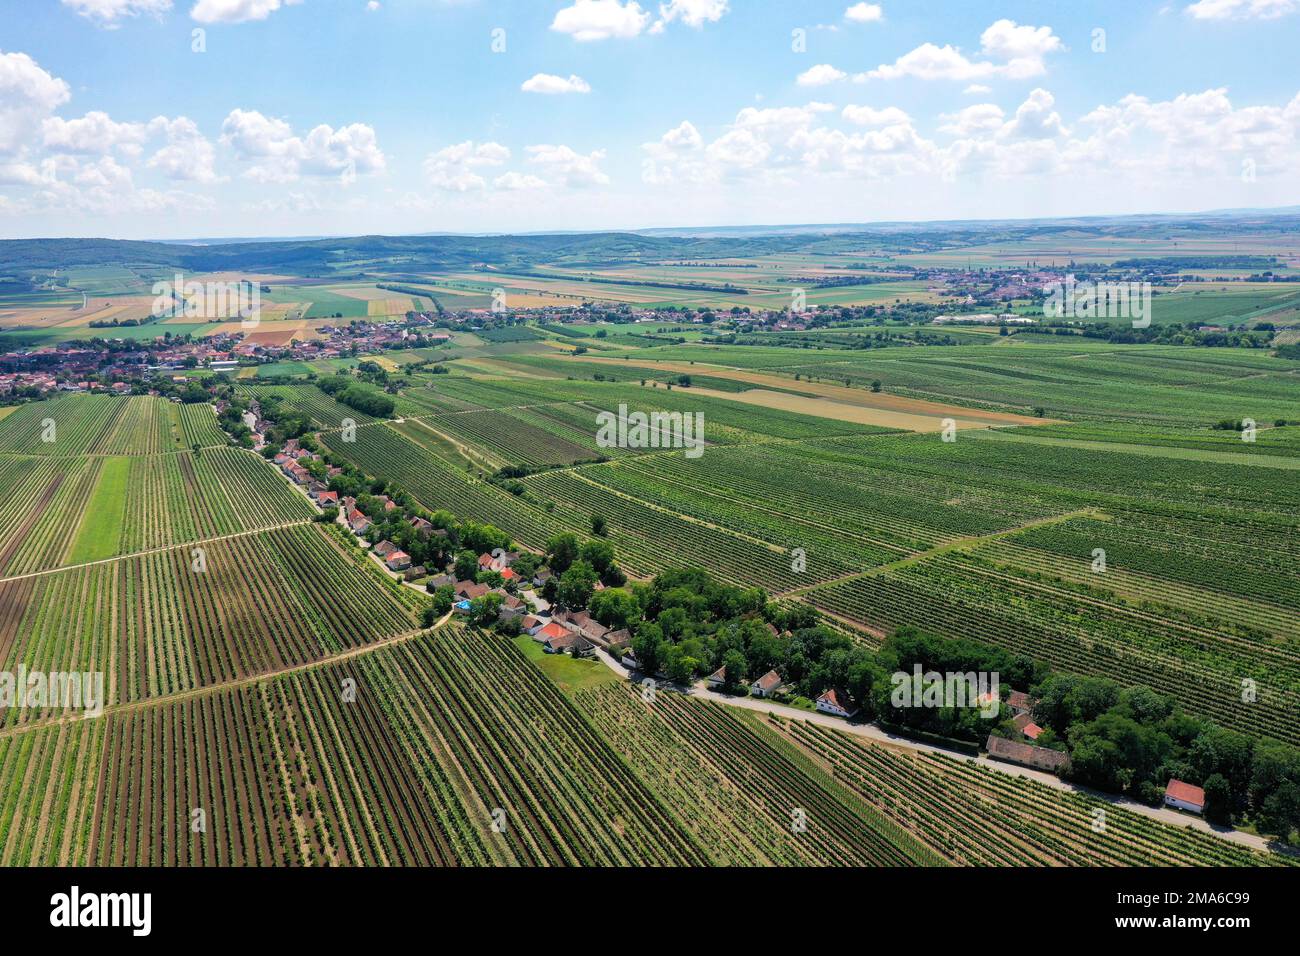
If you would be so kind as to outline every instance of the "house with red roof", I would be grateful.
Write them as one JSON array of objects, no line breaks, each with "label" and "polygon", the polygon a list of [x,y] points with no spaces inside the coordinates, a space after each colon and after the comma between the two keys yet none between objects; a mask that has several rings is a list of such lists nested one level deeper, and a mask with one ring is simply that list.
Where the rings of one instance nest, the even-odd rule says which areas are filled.
[{"label": "house with red roof", "polygon": [[403,551],[397,550],[387,556],[385,563],[388,568],[393,571],[401,571],[411,567],[411,559],[409,555]]},{"label": "house with red roof", "polygon": [[848,718],[857,713],[857,709],[843,692],[838,692],[833,688],[829,688],[816,699],[816,709],[820,712],[826,713],[841,717]]},{"label": "house with red roof", "polygon": [[1200,814],[1204,813],[1205,793],[1203,788],[1195,786],[1175,778],[1171,778],[1167,785],[1164,797],[1164,805]]}]

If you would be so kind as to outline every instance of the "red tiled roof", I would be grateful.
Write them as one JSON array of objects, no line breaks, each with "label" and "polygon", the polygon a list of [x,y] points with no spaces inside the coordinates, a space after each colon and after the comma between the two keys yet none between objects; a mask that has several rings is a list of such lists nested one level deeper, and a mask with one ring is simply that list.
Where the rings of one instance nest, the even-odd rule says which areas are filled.
[{"label": "red tiled roof", "polygon": [[766,691],[774,688],[780,685],[781,681],[781,677],[774,668],[754,682],[754,687],[761,690]]},{"label": "red tiled roof", "polygon": [[1170,798],[1203,807],[1205,800],[1205,794],[1203,788],[1192,785],[1172,777],[1166,788],[1166,796]]}]

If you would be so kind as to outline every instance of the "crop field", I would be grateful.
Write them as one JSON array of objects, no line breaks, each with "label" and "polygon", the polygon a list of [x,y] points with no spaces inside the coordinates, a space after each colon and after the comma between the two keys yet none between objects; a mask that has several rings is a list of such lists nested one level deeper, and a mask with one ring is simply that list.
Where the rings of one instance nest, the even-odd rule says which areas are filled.
[{"label": "crop field", "polygon": [[[927,451],[908,449],[911,466],[938,475],[958,468],[968,484],[982,483],[1018,501],[1035,494],[1071,509],[1095,509],[1010,534],[958,542],[805,592],[804,597],[815,606],[880,634],[908,624],[951,636],[970,637],[1032,655],[1063,670],[1143,683],[1179,698],[1190,711],[1212,717],[1224,725],[1293,741],[1299,739],[1291,716],[1299,706],[1300,578],[1294,541],[1299,503],[1295,482],[1268,480],[1289,472],[1241,464],[1156,458],[1145,455],[993,442],[985,438]],[[1242,707],[1242,680],[1255,681],[1259,700]],[[1097,548],[1105,552],[1105,571],[1092,570]]]},{"label": "crop field", "polygon": [[495,486],[471,477],[441,456],[382,423],[357,429],[355,442],[343,443],[336,432],[323,433],[322,438],[331,451],[373,475],[394,481],[430,510],[447,510],[459,516],[497,526],[531,549],[542,549],[549,538],[560,531],[573,530],[550,517],[542,508],[534,506]]},{"label": "crop field", "polygon": [[[632,768],[680,815],[691,835],[718,855],[720,864],[746,866],[941,865],[943,859],[870,803],[845,788],[824,769],[749,715],[712,702],[692,700],[667,690],[645,703],[638,691],[621,684],[578,693],[579,707],[588,714],[599,731],[619,748]],[[799,813],[806,829],[799,831],[791,824]]]},{"label": "crop field", "polygon": [[237,393],[242,396],[261,399],[272,397],[278,398],[286,406],[307,415],[318,428],[340,428],[346,418],[358,424],[376,421],[372,416],[338,402],[332,397],[311,384],[297,383],[290,385],[258,385],[239,382],[236,386]]},{"label": "crop field", "polygon": [[8,576],[50,569],[81,559],[89,560],[303,520],[313,514],[310,504],[258,457],[242,449],[221,447],[136,457],[77,456],[38,458],[0,455],[0,475],[9,477],[0,486],[4,517],[0,518],[0,574]]},{"label": "crop field", "polygon": [[[1014,343],[1005,347],[990,346],[902,347],[848,353],[831,351],[810,355],[805,350],[684,346],[631,353],[632,362],[698,362],[690,371],[707,376],[707,363],[738,368],[753,368],[791,380],[849,386],[863,390],[879,380],[885,392],[955,405],[1025,414],[1039,406],[1048,418],[1138,422],[1161,426],[1195,424],[1207,426],[1222,419],[1250,417],[1263,424],[1279,418],[1300,419],[1300,394],[1295,389],[1300,363],[1242,349],[1189,349],[1154,346],[1116,347],[1081,341],[1076,345]],[[786,387],[798,390],[800,385],[789,380]]]},{"label": "crop field", "polygon": [[[36,778],[42,785],[11,789],[0,814],[8,863],[204,865],[652,865],[709,863],[709,855],[574,708],[507,640],[452,628],[349,660],[106,715],[105,719],[43,726],[0,737],[0,759],[8,776]],[[57,804],[59,813],[33,813],[41,804]]]},{"label": "crop field", "polygon": [[[13,616],[14,627],[0,646],[4,667],[12,672],[21,662],[34,671],[104,671],[106,702],[113,705],[167,696],[305,664],[415,629],[413,605],[421,600],[416,592],[398,587],[340,548],[332,532],[304,525],[206,543],[199,549],[184,546],[29,578],[0,581],[0,602]],[[39,710],[11,708],[3,714],[7,726],[48,716]]]},{"label": "crop field", "polygon": [[[182,442],[195,436],[173,428],[172,403],[157,398],[67,394],[48,401],[23,405],[0,422],[0,453],[61,456],[88,454],[129,455],[152,454],[188,446]],[[208,440],[216,444],[214,432],[205,431]],[[216,421],[209,406],[205,406],[214,426]],[[194,417],[192,427],[202,420]],[[228,440],[222,435],[220,444]]]},{"label": "crop field", "polygon": [[896,748],[832,730],[807,721],[770,719],[770,725],[793,741],[854,795],[898,822],[936,854],[956,865],[993,866],[1232,866],[1282,864],[1286,858],[1252,852],[1189,828],[1171,826],[1082,794],[1063,792],[1032,780],[991,770],[963,759]]}]

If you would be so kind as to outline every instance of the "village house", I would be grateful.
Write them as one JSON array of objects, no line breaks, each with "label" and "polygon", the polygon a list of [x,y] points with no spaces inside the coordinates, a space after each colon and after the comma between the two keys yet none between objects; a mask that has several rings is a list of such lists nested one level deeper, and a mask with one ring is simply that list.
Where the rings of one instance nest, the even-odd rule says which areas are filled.
[{"label": "village house", "polygon": [[1205,793],[1203,788],[1195,786],[1175,778],[1171,778],[1167,785],[1164,796],[1164,804],[1170,807],[1185,810],[1198,814],[1203,814],[1205,802]]},{"label": "village house", "polygon": [[410,567],[411,563],[411,559],[408,554],[400,550],[396,550],[389,554],[385,561],[386,566],[393,571],[401,571]]},{"label": "village house", "polygon": [[987,739],[985,747],[990,758],[996,759],[1054,773],[1069,767],[1069,756],[1062,752],[990,735]]},{"label": "village house", "polygon": [[815,704],[817,711],[845,718],[851,717],[857,712],[857,708],[853,706],[848,697],[841,692],[837,692],[834,688],[829,688],[817,698]]},{"label": "village house", "polygon": [[724,666],[719,668],[706,679],[707,686],[712,690],[716,690],[722,687],[726,681],[726,667]]},{"label": "village house", "polygon": [[776,670],[772,669],[758,679],[752,682],[750,686],[751,694],[757,697],[769,697],[779,689],[782,683],[782,679]]},{"label": "village house", "polygon": [[386,559],[391,555],[401,550],[392,542],[388,540],[383,540],[373,545],[372,549],[375,554],[380,557]]}]

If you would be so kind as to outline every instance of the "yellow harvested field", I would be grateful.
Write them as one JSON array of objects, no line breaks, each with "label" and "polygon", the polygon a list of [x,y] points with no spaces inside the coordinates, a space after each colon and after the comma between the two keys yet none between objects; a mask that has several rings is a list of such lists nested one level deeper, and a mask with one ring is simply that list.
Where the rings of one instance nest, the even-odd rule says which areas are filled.
[{"label": "yellow harvested field", "polygon": [[368,315],[374,317],[400,317],[412,309],[412,302],[410,297],[375,299],[368,300]]},{"label": "yellow harvested field", "polygon": [[942,431],[944,419],[952,419],[957,429],[992,428],[991,422],[964,417],[970,410],[965,409],[947,408],[942,415],[922,414],[851,404],[760,389],[754,389],[739,393],[692,387],[689,393],[746,404],[840,421],[928,433]]},{"label": "yellow harvested field", "polygon": [[[953,418],[963,428],[997,425],[1036,425],[1056,423],[1052,420],[970,408],[841,386],[792,380],[772,375],[700,363],[676,362],[652,362],[584,356],[573,360],[587,364],[615,363],[619,365],[715,377],[754,385],[757,389],[743,393],[712,393],[732,400],[745,401],[744,396],[768,389],[795,389],[817,397],[808,398],[776,392],[781,398],[810,403],[806,406],[789,405],[787,409],[836,419],[845,413],[839,406],[858,407],[873,410],[884,416],[890,414],[909,417],[918,424],[926,425],[913,429],[920,431],[940,430],[942,419]],[[788,406],[771,404],[775,399],[760,396],[750,404],[761,404],[767,407],[784,408]],[[817,405],[830,406],[831,415],[813,410]],[[871,424],[885,424],[882,418],[859,422]],[[860,421],[856,418],[840,418],[847,421]],[[705,394],[703,388],[694,390]]]},{"label": "yellow harvested field", "polygon": [[0,420],[1,420],[16,410],[18,406],[4,406],[0,408]]}]

